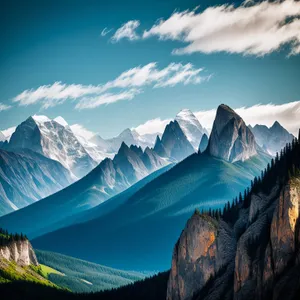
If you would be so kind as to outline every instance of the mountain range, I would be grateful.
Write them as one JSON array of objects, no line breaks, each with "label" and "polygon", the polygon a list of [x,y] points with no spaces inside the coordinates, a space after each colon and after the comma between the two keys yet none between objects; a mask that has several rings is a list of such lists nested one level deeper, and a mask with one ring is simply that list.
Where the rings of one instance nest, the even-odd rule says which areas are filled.
[{"label": "mountain range", "polygon": [[[37,192],[35,185],[31,183],[32,178],[36,178],[35,174],[30,174],[31,169],[27,169],[29,179],[24,200],[18,200],[18,193],[7,192],[0,194],[1,203],[8,202],[0,210],[2,215],[25,206],[51,194],[86,175],[99,163],[103,162],[102,167],[106,164],[105,168],[109,168],[106,158],[114,159],[126,174],[126,179],[120,176],[122,182],[118,182],[119,173],[116,169],[116,176],[113,180],[117,181],[115,185],[119,187],[108,193],[101,191],[105,185],[111,186],[113,184],[107,182],[103,185],[99,184],[101,194],[96,202],[83,207],[91,207],[126,188],[155,170],[163,166],[169,161],[178,161],[193,153],[194,150],[177,121],[171,122],[166,128],[163,134],[163,143],[160,148],[154,139],[159,139],[160,134],[152,134],[140,135],[134,130],[127,129],[115,138],[104,140],[97,134],[90,138],[86,137],[67,123],[61,116],[51,120],[45,116],[33,115],[16,127],[5,131],[7,135],[1,134],[1,142],[0,147],[8,153],[28,152],[28,155],[40,154],[53,161],[58,162],[71,173],[69,175],[63,170],[61,179],[56,175],[56,181],[61,181],[56,188],[50,184],[46,187],[40,188],[48,191],[47,193]],[[205,131],[192,113],[186,114],[185,118],[180,117],[182,112],[175,118],[184,120],[180,122],[191,139],[193,131],[199,139],[200,130]],[[136,146],[131,148],[131,164],[136,166],[135,170],[130,170],[131,167],[122,162],[122,155],[118,154],[125,150],[123,143]],[[14,181],[14,189],[22,191],[23,187],[20,181]],[[12,174],[20,172],[17,164],[10,164]],[[22,156],[18,156],[18,160],[23,166],[26,162],[21,162]],[[51,173],[50,167],[45,174]],[[8,181],[3,176],[2,181]],[[7,187],[2,187],[2,190],[7,190]],[[50,166],[49,159],[48,164],[43,167]],[[155,148],[151,151],[151,146]]]},{"label": "mountain range", "polygon": [[[155,178],[119,204],[108,210],[106,214],[101,214],[101,204],[93,209],[98,211],[101,215],[94,214],[93,219],[58,230],[35,238],[32,242],[35,247],[77,257],[94,262],[124,269],[147,270],[164,270],[168,265],[173,245],[188,217],[196,207],[205,208],[220,208],[230,199],[243,190],[270,160],[270,156],[258,150],[249,153],[249,149],[253,149],[256,140],[250,138],[245,139],[245,125],[238,115],[226,106],[220,106],[214,124],[214,128],[223,128],[219,125],[224,123],[224,118],[233,127],[223,131],[222,140],[223,142],[225,132],[231,143],[220,144],[228,160],[219,157],[219,152],[210,151],[210,147],[202,153],[194,153],[164,173]],[[22,227],[15,227],[18,221],[26,216],[25,209],[0,219],[0,225],[15,230]],[[209,142],[213,149],[219,135],[219,131],[213,130]],[[91,239],[96,233],[98,237],[97,241]],[[23,219],[23,224],[27,224],[28,220]],[[91,247],[83,247],[83,245],[94,245]],[[239,121],[232,123],[231,118]],[[231,151],[236,147],[239,151]],[[80,241],[76,238],[81,235]],[[42,199],[36,206],[44,201]],[[238,147],[233,144],[242,145]],[[247,133],[253,137],[252,133]],[[238,136],[233,135],[237,132]]]},{"label": "mountain range", "polygon": [[[105,280],[107,274],[123,274],[125,281],[141,276],[129,270],[154,271],[168,269],[174,244],[180,235],[173,252],[172,266],[167,290],[167,299],[233,299],[269,298],[275,288],[279,295],[285,295],[291,287],[297,290],[298,267],[299,205],[299,142],[287,135],[281,125],[276,123],[269,129],[270,135],[289,142],[279,155],[271,160],[273,153],[255,140],[261,127],[248,127],[240,116],[228,106],[223,104],[218,107],[210,137],[190,111],[184,109],[166,127],[161,136],[156,136],[154,146],[135,144],[141,137],[133,130],[125,130],[113,143],[95,136],[89,139],[74,133],[71,128],[61,117],[51,120],[46,117],[34,116],[19,125],[9,140],[2,143],[1,156],[1,187],[8,187],[0,197],[6,197],[5,205],[9,204],[9,198],[15,195],[15,202],[27,206],[0,218],[0,226],[14,232],[23,232],[31,238],[32,245],[36,248],[58,253],[38,252],[46,266],[40,269],[31,245],[23,235],[10,236],[9,241],[20,243],[4,251],[0,249],[0,268],[7,259],[19,268],[18,264],[25,262],[26,275],[51,287],[60,286],[69,287],[75,283],[79,291],[94,280],[93,270],[87,278],[81,278],[88,268],[107,272],[99,276]],[[107,157],[97,163],[90,154],[101,148],[104,153],[114,153],[113,145],[119,149],[111,158]],[[47,194],[56,188],[61,190],[30,205],[32,199],[40,189]],[[81,178],[76,176],[76,171],[85,169],[90,158],[95,167]],[[78,179],[67,187],[57,187],[65,176],[66,185]],[[59,160],[59,149],[63,149],[64,165]],[[0,238],[6,240],[7,233],[0,231]],[[126,271],[113,270],[95,264],[99,264]],[[51,276],[43,274],[39,272],[55,272]],[[62,278],[62,271],[70,278]],[[74,267],[61,268],[71,263]],[[61,254],[77,257],[81,261]],[[70,151],[74,142],[74,152]],[[16,255],[19,250],[24,254]],[[270,149],[275,145],[270,142]],[[28,194],[29,200],[23,197]]]}]

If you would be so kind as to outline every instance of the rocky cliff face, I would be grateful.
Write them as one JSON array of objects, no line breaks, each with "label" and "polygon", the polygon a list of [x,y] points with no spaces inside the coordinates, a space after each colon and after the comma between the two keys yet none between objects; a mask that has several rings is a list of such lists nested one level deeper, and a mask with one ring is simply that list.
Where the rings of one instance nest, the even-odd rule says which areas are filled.
[{"label": "rocky cliff face", "polygon": [[0,262],[2,260],[1,259],[5,259],[11,262],[15,262],[17,265],[22,266],[34,265],[37,266],[38,262],[34,251],[29,241],[27,240],[21,240],[19,241],[13,241],[9,242],[5,245],[0,246]]},{"label": "rocky cliff face", "polygon": [[195,213],[188,222],[175,247],[172,262],[172,266],[168,284],[167,297],[168,300],[175,300],[192,299],[194,294],[203,287],[208,281],[214,275],[233,258],[235,242],[232,231],[225,222],[216,222],[216,220],[208,216]]},{"label": "rocky cliff face", "polygon": [[[182,300],[189,299],[205,299],[232,299],[236,300],[265,299],[298,299],[300,288],[300,249],[299,245],[300,229],[300,176],[291,179],[284,185],[275,184],[268,194],[258,193],[252,195],[250,207],[240,209],[237,221],[232,225],[227,224],[222,221],[210,220],[208,216],[204,217],[195,215],[189,220],[174,250],[171,273],[168,285],[168,294],[167,299],[178,299]],[[225,228],[226,235],[222,234],[221,228]]]},{"label": "rocky cliff face", "polygon": [[231,108],[223,104],[218,107],[216,117],[213,126],[209,141],[208,150],[211,155],[225,160],[231,162],[239,161],[239,160],[243,161],[257,154],[256,149],[256,145],[254,136],[241,117],[234,112]]}]

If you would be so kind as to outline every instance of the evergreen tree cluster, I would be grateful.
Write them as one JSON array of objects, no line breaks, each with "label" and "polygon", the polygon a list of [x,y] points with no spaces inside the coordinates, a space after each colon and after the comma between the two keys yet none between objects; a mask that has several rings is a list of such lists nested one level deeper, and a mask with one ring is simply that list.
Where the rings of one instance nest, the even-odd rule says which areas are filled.
[{"label": "evergreen tree cluster", "polygon": [[[206,211],[202,209],[201,214],[207,215],[216,219],[222,218],[224,220],[229,223],[233,223],[237,220],[240,208],[249,208],[252,195],[261,192],[268,194],[277,182],[281,187],[289,181],[289,179],[295,176],[300,176],[300,128],[298,138],[294,138],[292,142],[287,144],[281,151],[280,154],[278,152],[276,155],[262,172],[260,176],[255,177],[251,182],[250,187],[246,188],[243,194],[239,192],[239,196],[233,199],[231,204],[229,200],[222,210],[220,209],[210,209]],[[194,212],[200,214],[199,209]]]},{"label": "evergreen tree cluster", "polygon": [[0,246],[5,246],[9,244],[14,241],[22,241],[27,240],[27,239],[26,235],[15,233],[16,234],[8,233],[8,231],[1,228],[0,229]]}]

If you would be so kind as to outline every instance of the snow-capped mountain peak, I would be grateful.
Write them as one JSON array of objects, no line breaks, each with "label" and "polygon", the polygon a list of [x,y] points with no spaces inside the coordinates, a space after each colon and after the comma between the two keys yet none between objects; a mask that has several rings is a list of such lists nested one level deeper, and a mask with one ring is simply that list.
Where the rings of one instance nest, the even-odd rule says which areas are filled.
[{"label": "snow-capped mountain peak", "polygon": [[33,115],[32,118],[34,121],[41,124],[41,123],[50,122],[51,120],[51,119],[44,115]]},{"label": "snow-capped mountain peak", "polygon": [[69,125],[68,124],[63,117],[59,116],[55,118],[54,121],[65,127]]},{"label": "snow-capped mountain peak", "polygon": [[198,147],[200,143],[202,137],[204,133],[208,135],[208,133],[206,129],[202,127],[202,126],[199,121],[193,113],[188,109],[183,109],[176,115],[175,119],[178,123],[188,140],[191,143],[195,150],[198,150]]}]

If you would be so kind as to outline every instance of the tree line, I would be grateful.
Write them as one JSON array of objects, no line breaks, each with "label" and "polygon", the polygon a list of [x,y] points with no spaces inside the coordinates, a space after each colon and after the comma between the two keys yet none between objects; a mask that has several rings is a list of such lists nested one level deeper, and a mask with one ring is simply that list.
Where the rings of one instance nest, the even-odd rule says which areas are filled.
[{"label": "tree line", "polygon": [[1,228],[0,229],[0,246],[5,246],[9,244],[14,241],[22,241],[27,240],[27,239],[26,235],[23,235],[23,233],[18,234],[18,233],[13,234],[8,232],[8,231]]}]

